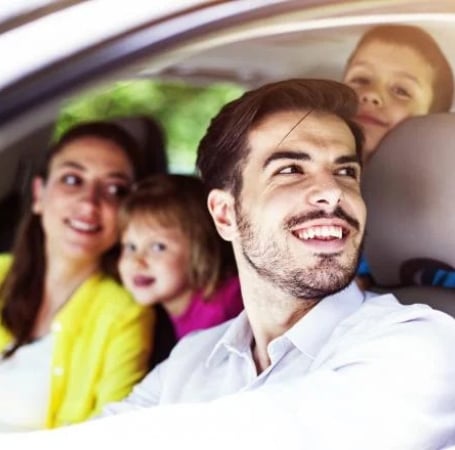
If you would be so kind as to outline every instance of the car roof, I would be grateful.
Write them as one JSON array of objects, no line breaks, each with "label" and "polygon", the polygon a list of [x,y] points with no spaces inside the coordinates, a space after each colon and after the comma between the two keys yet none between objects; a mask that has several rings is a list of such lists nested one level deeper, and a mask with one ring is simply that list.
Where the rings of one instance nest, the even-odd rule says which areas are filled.
[{"label": "car roof", "polygon": [[[409,23],[422,26],[433,34],[455,68],[455,3],[451,0],[243,0],[230,1],[176,0],[169,2],[93,0],[89,2],[73,0],[34,0],[22,3],[20,7],[4,9],[0,16],[0,52],[8,62],[0,73],[0,163],[4,167],[11,166],[27,136],[49,136],[49,130],[60,109],[68,99],[101,85],[121,79],[154,79],[181,80],[200,85],[221,81],[234,81],[249,88],[274,80],[293,77],[314,77],[340,79],[345,61],[359,37],[367,28],[380,23]],[[14,176],[14,171],[7,171],[0,183],[0,199],[7,192]]]}]

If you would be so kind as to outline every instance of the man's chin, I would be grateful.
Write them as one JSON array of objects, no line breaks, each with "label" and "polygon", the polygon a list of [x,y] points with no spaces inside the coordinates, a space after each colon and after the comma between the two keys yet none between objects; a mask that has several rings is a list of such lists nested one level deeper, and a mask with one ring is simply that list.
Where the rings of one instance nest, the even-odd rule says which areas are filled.
[{"label": "man's chin", "polygon": [[300,286],[301,290],[300,294],[295,296],[302,299],[321,299],[327,296],[332,295],[342,290],[350,284],[355,279],[357,265],[357,261],[352,261],[345,265],[341,265],[335,258],[327,257],[316,266],[308,273],[302,274]]}]

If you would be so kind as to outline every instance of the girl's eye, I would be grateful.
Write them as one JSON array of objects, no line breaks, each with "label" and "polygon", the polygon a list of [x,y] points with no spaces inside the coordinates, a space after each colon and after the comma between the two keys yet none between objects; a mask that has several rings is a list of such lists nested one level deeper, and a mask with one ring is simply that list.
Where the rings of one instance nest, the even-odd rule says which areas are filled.
[{"label": "girl's eye", "polygon": [[122,243],[122,249],[123,253],[130,254],[134,253],[136,251],[136,247],[133,243],[129,242],[126,242]]},{"label": "girl's eye", "polygon": [[165,249],[166,251],[166,245],[162,243],[158,242],[152,243],[150,247],[153,252],[163,252]]},{"label": "girl's eye", "polygon": [[78,176],[73,174],[66,174],[61,177],[61,179],[62,183],[69,186],[77,186],[83,183],[81,177]]},{"label": "girl's eye", "polygon": [[275,174],[285,175],[292,174],[302,174],[303,172],[302,168],[300,166],[292,164],[293,165],[286,166],[278,170]]},{"label": "girl's eye", "polygon": [[337,175],[345,177],[349,177],[357,180],[358,178],[358,169],[354,167],[342,167],[344,168],[340,168],[337,172],[336,171]]}]

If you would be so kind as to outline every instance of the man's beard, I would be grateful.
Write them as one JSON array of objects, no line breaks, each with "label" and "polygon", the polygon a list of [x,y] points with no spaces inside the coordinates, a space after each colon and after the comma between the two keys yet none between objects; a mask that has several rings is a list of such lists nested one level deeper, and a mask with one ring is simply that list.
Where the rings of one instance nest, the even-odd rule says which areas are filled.
[{"label": "man's beard", "polygon": [[[261,277],[295,298],[306,299],[319,299],[337,292],[343,289],[354,279],[359,259],[361,246],[346,263],[341,264],[336,254],[329,255],[325,254],[316,255],[318,262],[311,267],[304,267],[305,261],[300,265],[292,267],[293,261],[290,254],[286,253],[285,249],[279,247],[272,236],[262,236],[258,229],[254,230],[247,216],[240,208],[236,208],[243,257],[257,273]],[[341,217],[347,220],[352,225],[358,229],[360,224],[339,208],[330,216],[322,212],[318,212],[304,216],[291,218],[285,227],[290,233],[289,228],[305,221],[318,218]]]}]

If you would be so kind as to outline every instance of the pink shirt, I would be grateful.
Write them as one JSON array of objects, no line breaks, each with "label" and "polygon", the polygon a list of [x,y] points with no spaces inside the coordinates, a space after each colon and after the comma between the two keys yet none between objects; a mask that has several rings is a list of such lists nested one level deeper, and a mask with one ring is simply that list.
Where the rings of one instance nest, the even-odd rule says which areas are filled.
[{"label": "pink shirt", "polygon": [[175,331],[178,340],[187,334],[193,331],[208,328],[217,325],[237,316],[243,310],[243,304],[241,296],[239,280],[237,275],[226,280],[212,295],[208,301],[205,300],[200,292],[194,294],[187,309],[182,315],[171,318]]}]

